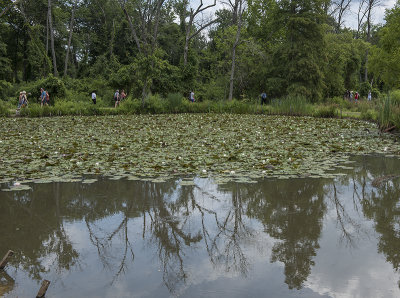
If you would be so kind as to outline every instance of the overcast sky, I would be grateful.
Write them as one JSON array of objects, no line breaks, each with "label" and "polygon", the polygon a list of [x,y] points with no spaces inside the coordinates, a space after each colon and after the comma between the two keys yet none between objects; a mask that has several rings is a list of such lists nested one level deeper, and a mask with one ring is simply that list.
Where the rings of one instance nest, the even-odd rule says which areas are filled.
[{"label": "overcast sky", "polygon": [[[396,0],[381,0],[380,6],[376,7],[373,12],[373,23],[375,24],[384,23],[385,9],[389,9],[395,7]],[[345,26],[355,28],[357,27],[357,15],[359,0],[352,0],[353,2],[350,9],[345,16]],[[222,0],[217,0],[217,6],[212,9],[209,13],[214,12],[218,9],[223,7]],[[200,0],[191,0],[192,7],[196,7],[200,2]],[[213,0],[203,0],[204,6],[211,4],[215,1]]]}]

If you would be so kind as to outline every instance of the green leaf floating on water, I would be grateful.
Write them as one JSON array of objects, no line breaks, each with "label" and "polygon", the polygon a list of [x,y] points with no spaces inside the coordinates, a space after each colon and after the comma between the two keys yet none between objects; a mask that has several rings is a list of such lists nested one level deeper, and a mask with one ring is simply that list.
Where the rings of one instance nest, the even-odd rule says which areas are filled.
[{"label": "green leaf floating on water", "polygon": [[[249,184],[260,177],[280,177],[284,179],[298,177],[334,177],[329,172],[339,165],[346,165],[350,155],[360,155],[378,152],[397,157],[400,152],[400,145],[392,135],[380,135],[375,124],[356,120],[322,119],[307,117],[291,117],[256,115],[212,114],[179,114],[177,115],[153,115],[86,117],[20,118],[0,118],[0,138],[2,142],[0,146],[0,182],[21,181],[33,181],[38,183],[82,181],[84,174],[108,176],[114,179],[142,180],[160,182],[172,176],[184,177],[188,176],[213,177],[221,184],[233,181]],[[39,123],[47,129],[37,129]]]}]

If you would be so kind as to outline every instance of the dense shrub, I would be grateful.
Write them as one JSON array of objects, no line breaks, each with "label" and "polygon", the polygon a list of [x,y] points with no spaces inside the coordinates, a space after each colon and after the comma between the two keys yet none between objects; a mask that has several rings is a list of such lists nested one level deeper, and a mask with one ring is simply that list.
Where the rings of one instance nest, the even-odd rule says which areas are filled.
[{"label": "dense shrub", "polygon": [[272,100],[272,109],[273,113],[284,115],[311,115],[312,113],[312,108],[311,104],[309,104],[306,98],[301,96],[287,96],[286,98],[277,100]]},{"label": "dense shrub", "polygon": [[3,100],[12,95],[11,90],[12,90],[12,86],[11,83],[8,82],[3,80],[0,80],[0,100]]},{"label": "dense shrub", "polygon": [[0,116],[8,116],[9,114],[9,108],[7,103],[1,100],[0,101]]},{"label": "dense shrub", "polygon": [[395,90],[391,92],[390,93],[390,98],[391,104],[400,106],[400,90]]},{"label": "dense shrub", "polygon": [[314,111],[313,115],[314,117],[325,118],[332,118],[337,116],[337,109],[336,105],[326,105],[322,106],[317,106]]},{"label": "dense shrub", "polygon": [[25,90],[29,94],[28,98],[31,103],[39,102],[38,98],[40,97],[40,88],[44,88],[45,90],[49,92],[50,98],[50,104],[54,104],[55,98],[64,98],[66,95],[66,88],[62,80],[53,76],[54,75],[50,75],[44,79],[39,80],[24,84],[19,85],[15,95],[18,97],[19,91]]}]

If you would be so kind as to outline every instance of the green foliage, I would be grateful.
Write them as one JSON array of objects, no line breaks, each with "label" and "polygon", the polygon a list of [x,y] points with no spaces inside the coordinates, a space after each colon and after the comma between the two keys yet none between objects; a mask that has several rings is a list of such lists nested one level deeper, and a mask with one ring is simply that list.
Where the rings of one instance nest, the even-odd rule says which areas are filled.
[{"label": "green foliage", "polygon": [[361,97],[363,97],[367,98],[368,94],[368,93],[370,90],[372,94],[372,89],[370,84],[368,82],[364,82],[360,84],[359,91],[358,91]]},{"label": "green foliage", "polygon": [[391,104],[394,105],[400,106],[400,90],[396,89],[398,90],[392,90],[394,91],[390,92],[390,96]]},{"label": "green foliage", "polygon": [[337,107],[334,105],[325,105],[323,106],[317,106],[313,114],[314,117],[323,118],[333,118],[337,116]]},{"label": "green foliage", "polygon": [[[62,80],[53,76],[54,75],[50,75],[43,79],[36,81],[31,82],[27,84],[21,84],[19,87],[19,91],[25,90],[28,94],[31,93],[31,98],[30,102],[34,102],[39,98],[40,94],[40,87],[49,92],[50,98],[50,103],[54,105],[54,100],[57,98],[65,98],[67,90]],[[16,92],[17,95],[20,92]]]},{"label": "green foliage", "polygon": [[390,96],[387,96],[386,98],[381,101],[380,109],[379,111],[378,122],[381,128],[381,129],[385,129],[389,127],[392,123],[392,118],[391,120],[392,112],[391,100]]},{"label": "green foliage", "polygon": [[182,101],[185,100],[180,93],[169,93],[167,97],[167,101],[168,111],[173,112],[171,113],[176,113],[180,111],[180,108],[182,104]]},{"label": "green foliage", "polygon": [[0,100],[4,99],[9,96],[11,95],[11,91],[12,87],[11,83],[8,82],[4,80],[0,80]]},{"label": "green foliage", "polygon": [[377,78],[379,78],[384,83],[387,90],[394,88],[400,88],[400,32],[398,28],[400,28],[400,5],[397,4],[393,9],[387,10],[386,17],[386,25],[380,30],[379,35],[380,39],[378,45],[371,48],[370,54],[371,52],[370,58],[368,61],[368,66]]},{"label": "green foliage", "polygon": [[311,106],[306,98],[301,96],[287,96],[286,98],[277,100],[278,99],[272,100],[272,109],[273,113],[279,114],[282,115],[311,115],[312,113],[312,106]]},{"label": "green foliage", "polygon": [[0,116],[5,117],[3,116],[8,116],[9,114],[9,108],[7,104],[1,100],[0,101]]}]

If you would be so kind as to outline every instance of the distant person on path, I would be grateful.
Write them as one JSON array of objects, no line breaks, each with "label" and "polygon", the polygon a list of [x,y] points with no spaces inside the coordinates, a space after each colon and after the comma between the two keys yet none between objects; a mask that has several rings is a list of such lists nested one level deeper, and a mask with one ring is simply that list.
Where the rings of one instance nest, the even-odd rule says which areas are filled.
[{"label": "distant person on path", "polygon": [[356,92],[354,97],[356,104],[358,102],[359,96],[358,92]]},{"label": "distant person on path", "polygon": [[96,105],[96,94],[94,90],[91,94],[92,100],[94,105],[95,103]]},{"label": "distant person on path", "polygon": [[120,97],[119,90],[116,90],[116,92],[114,94],[115,108],[117,108],[117,107],[120,103]]},{"label": "distant person on path", "polygon": [[19,94],[18,106],[18,110],[22,105],[22,90]]},{"label": "distant person on path", "polygon": [[27,94],[26,91],[22,91],[21,104],[21,106],[22,108],[27,106],[28,104]]},{"label": "distant person on path", "polygon": [[190,91],[189,99],[191,102],[195,102],[194,92],[192,91]]},{"label": "distant person on path", "polygon": [[120,95],[121,101],[125,100],[126,96],[127,96],[124,90],[122,90]]},{"label": "distant person on path", "polygon": [[350,91],[348,90],[346,90],[345,95],[345,99],[350,100]]},{"label": "distant person on path", "polygon": [[372,99],[372,95],[370,90],[368,93],[368,101],[371,101]]},{"label": "distant person on path", "polygon": [[50,103],[50,97],[48,91],[46,91],[46,105],[49,105]]},{"label": "distant person on path", "polygon": [[41,103],[41,107],[46,104],[46,94],[47,92],[42,88],[40,89],[41,91],[40,99]]},{"label": "distant person on path", "polygon": [[21,91],[19,96],[18,109],[25,107],[28,105],[27,95],[26,91]]},{"label": "distant person on path", "polygon": [[349,100],[352,101],[353,97],[353,91],[350,91],[349,96]]},{"label": "distant person on path", "polygon": [[268,103],[267,102],[267,95],[264,90],[261,95],[261,105]]}]

